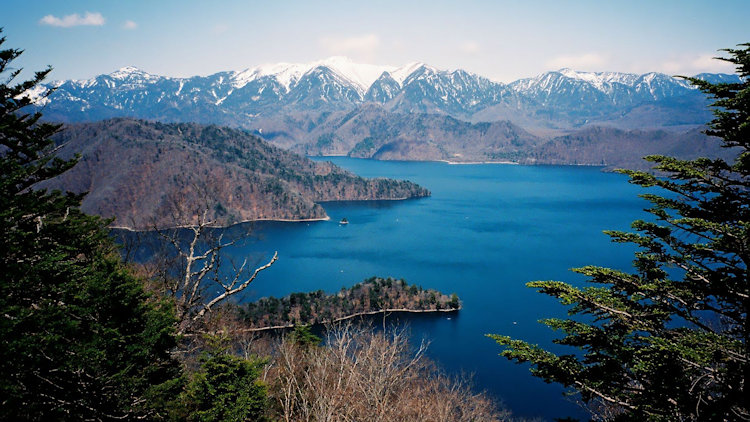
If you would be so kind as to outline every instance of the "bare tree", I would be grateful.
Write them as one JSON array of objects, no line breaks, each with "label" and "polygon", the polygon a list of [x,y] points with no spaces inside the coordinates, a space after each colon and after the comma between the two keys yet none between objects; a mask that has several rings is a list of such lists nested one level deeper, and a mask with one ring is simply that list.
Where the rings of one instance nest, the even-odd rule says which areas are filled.
[{"label": "bare tree", "polygon": [[[178,324],[178,334],[184,334],[191,330],[204,319],[207,314],[231,297],[243,291],[255,280],[259,273],[271,267],[279,259],[276,251],[269,261],[251,271],[246,257],[239,266],[233,264],[231,273],[220,271],[223,249],[235,245],[237,238],[225,241],[223,232],[216,233],[211,231],[215,223],[207,217],[209,211],[205,208],[197,219],[196,223],[183,228],[189,235],[187,241],[180,234],[180,228],[169,230],[154,228],[160,237],[173,247],[172,265],[163,265],[157,276],[162,281],[165,292],[174,299]],[[177,272],[168,270],[173,267],[178,266]],[[168,253],[162,253],[163,258],[171,255]]]},{"label": "bare tree", "polygon": [[345,324],[328,331],[323,347],[299,345],[288,339],[280,341],[271,361],[266,380],[270,385],[269,393],[277,405],[279,419],[286,421],[359,421],[366,420],[386,422],[397,421],[487,421],[510,420],[508,412],[499,412],[495,403],[483,394],[473,392],[466,378],[450,378],[439,372],[424,355],[427,345],[424,341],[417,347],[409,346],[407,331],[400,328],[377,333],[371,328],[364,328]]},{"label": "bare tree", "polygon": [[[250,274],[246,269],[248,262],[246,257],[239,267],[234,266],[232,275],[222,275],[219,271],[222,249],[234,245],[237,240],[225,241],[223,232],[215,240],[201,243],[201,240],[207,239],[206,232],[213,225],[213,221],[207,219],[207,210],[200,217],[197,224],[187,228],[192,232],[192,238],[185,249],[180,243],[180,239],[176,236],[160,231],[160,235],[173,245],[184,266],[181,276],[174,278],[172,283],[168,285],[168,292],[174,297],[176,306],[176,313],[179,323],[178,332],[183,333],[200,320],[217,305],[246,289],[256,278],[260,272],[270,267],[278,258],[278,253],[274,252],[272,258],[265,264],[256,268]],[[220,287],[220,293],[212,298],[206,297],[209,285],[215,288]],[[201,244],[207,245],[203,248],[199,248]]]}]

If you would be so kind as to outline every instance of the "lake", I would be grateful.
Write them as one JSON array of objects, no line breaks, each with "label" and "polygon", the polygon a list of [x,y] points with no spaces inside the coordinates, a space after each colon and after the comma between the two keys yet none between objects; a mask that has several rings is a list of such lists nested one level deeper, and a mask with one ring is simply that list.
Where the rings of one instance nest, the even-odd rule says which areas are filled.
[{"label": "lake", "polygon": [[[566,309],[555,300],[523,286],[527,281],[551,279],[579,283],[583,280],[568,269],[590,264],[629,270],[634,248],[611,243],[601,230],[612,229],[628,230],[631,220],[644,217],[645,202],[637,197],[641,189],[627,183],[627,176],[601,172],[600,168],[571,166],[461,165],[433,162],[387,162],[335,157],[325,159],[364,177],[385,177],[409,179],[432,190],[432,197],[407,201],[333,202],[323,204],[332,220],[306,223],[259,223],[254,225],[255,240],[232,252],[238,256],[252,256],[262,261],[278,250],[279,262],[259,276],[243,299],[250,300],[269,295],[282,296],[292,292],[322,289],[330,293],[373,276],[403,278],[414,284],[460,295],[464,309],[457,314],[407,316],[413,337],[430,339],[429,356],[451,373],[474,373],[477,388],[486,390],[518,416],[551,418],[564,416],[587,417],[580,408],[561,395],[561,387],[547,384],[529,374],[528,365],[516,365],[497,355],[502,349],[484,335],[493,332],[537,343],[558,352],[572,352],[550,343],[555,333],[537,322],[540,318],[566,316]],[[341,218],[349,219],[348,226],[338,224]]]}]

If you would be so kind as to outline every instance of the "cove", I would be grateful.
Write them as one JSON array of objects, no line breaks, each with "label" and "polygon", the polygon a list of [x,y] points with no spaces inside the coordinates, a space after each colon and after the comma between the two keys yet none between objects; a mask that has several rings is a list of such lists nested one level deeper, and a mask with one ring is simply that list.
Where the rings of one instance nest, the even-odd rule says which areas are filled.
[{"label": "cove", "polygon": [[[579,283],[584,280],[568,269],[590,264],[630,270],[634,248],[611,243],[602,230],[628,230],[631,221],[645,217],[646,202],[638,197],[642,190],[628,183],[624,175],[602,172],[600,168],[571,166],[529,166],[492,164],[458,165],[436,162],[389,162],[326,156],[317,160],[328,160],[363,177],[387,177],[411,180],[433,191],[431,197],[407,201],[334,202],[322,204],[332,219],[318,222],[259,222],[252,225],[253,236],[246,242],[228,252],[237,260],[248,255],[262,262],[278,250],[279,261],[259,276],[241,300],[251,300],[270,295],[278,297],[294,292],[322,289],[329,293],[372,276],[403,278],[412,284],[460,295],[464,307],[458,314],[392,315],[388,322],[407,322],[415,341],[425,338],[431,342],[428,355],[451,374],[472,373],[478,390],[486,390],[519,417],[540,417],[546,420],[567,416],[586,419],[587,414],[563,395],[561,386],[546,384],[529,373],[528,366],[514,364],[497,355],[501,349],[484,334],[495,333],[523,339],[562,354],[575,351],[552,344],[555,333],[536,321],[543,318],[566,316],[566,308],[553,299],[525,287],[526,282],[536,280],[557,280]],[[338,224],[345,217],[350,224]]]}]

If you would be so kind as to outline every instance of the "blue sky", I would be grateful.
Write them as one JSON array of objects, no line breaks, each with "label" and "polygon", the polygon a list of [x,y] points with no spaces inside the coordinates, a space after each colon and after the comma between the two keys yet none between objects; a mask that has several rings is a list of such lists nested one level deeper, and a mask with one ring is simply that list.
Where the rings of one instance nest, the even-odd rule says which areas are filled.
[{"label": "blue sky", "polygon": [[249,1],[129,0],[125,1],[83,0],[1,0],[0,23],[8,40],[4,47],[24,48],[25,52],[16,64],[32,71],[53,65],[52,79],[84,79],[132,64],[151,73],[174,76],[205,75],[224,70],[240,70],[268,62],[307,62],[335,55],[347,56],[358,62],[399,66],[416,60],[444,69],[462,68],[504,82],[564,67],[587,71],[662,72],[673,74],[693,74],[704,71],[731,72],[732,68],[712,59],[717,50],[750,41],[750,1],[631,0],[627,1],[440,1],[283,1],[279,0]]}]

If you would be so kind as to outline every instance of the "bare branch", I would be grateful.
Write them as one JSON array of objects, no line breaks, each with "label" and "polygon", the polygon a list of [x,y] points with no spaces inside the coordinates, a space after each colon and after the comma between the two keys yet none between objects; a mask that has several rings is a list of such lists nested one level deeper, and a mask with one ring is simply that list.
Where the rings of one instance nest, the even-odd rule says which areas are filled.
[{"label": "bare branch", "polygon": [[274,255],[268,263],[260,267],[256,268],[251,277],[247,279],[239,286],[230,290],[226,291],[210,301],[209,303],[205,304],[201,310],[191,320],[196,321],[202,318],[206,312],[210,311],[213,306],[231,296],[244,290],[257,276],[260,272],[270,267],[278,258],[278,253],[274,251]]}]

